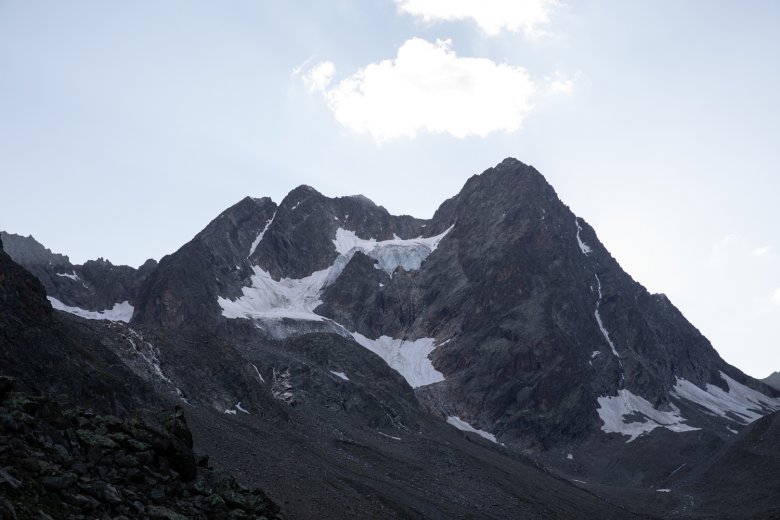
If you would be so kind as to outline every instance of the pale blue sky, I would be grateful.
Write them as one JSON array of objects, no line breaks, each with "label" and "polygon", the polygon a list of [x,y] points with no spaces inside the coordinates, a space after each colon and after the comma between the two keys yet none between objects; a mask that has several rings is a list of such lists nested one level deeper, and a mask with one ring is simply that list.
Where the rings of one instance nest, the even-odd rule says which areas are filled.
[{"label": "pale blue sky", "polygon": [[[730,362],[758,378],[780,368],[780,171],[780,73],[776,64],[780,43],[780,3],[769,1],[624,1],[564,2],[548,10],[549,22],[537,24],[538,32],[505,30],[489,35],[473,20],[423,20],[401,10],[396,0],[90,2],[0,1],[0,229],[30,235],[77,262],[100,256],[133,266],[176,250],[225,208],[246,195],[280,198],[298,184],[310,184],[329,196],[362,193],[394,212],[429,218],[440,202],[456,193],[467,178],[511,155],[538,168],[577,214],[589,221],[624,268],[653,292],[665,292]],[[448,57],[481,58],[487,74],[506,70],[534,84],[533,108],[517,116],[520,129],[463,137],[416,128],[414,137],[375,139],[341,117],[332,104],[335,89],[365,66],[392,59],[412,37],[434,46],[437,39],[449,39]],[[336,66],[330,84],[312,91],[304,80],[315,66],[327,60]],[[414,95],[397,101],[414,109]],[[499,107],[513,100],[494,95]],[[555,92],[553,79],[568,87]]]}]

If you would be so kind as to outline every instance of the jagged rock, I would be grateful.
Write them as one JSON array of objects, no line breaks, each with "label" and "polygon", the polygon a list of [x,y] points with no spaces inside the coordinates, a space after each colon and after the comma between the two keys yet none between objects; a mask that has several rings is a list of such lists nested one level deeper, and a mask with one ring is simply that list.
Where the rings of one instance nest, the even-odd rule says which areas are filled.
[{"label": "jagged rock", "polygon": [[147,509],[147,513],[152,519],[169,520],[187,520],[187,517],[171,510],[165,507],[159,506],[151,506]]},{"label": "jagged rock", "polygon": [[780,372],[773,372],[772,374],[763,380],[766,384],[780,391]]},{"label": "jagged rock", "polygon": [[[176,465],[172,457],[190,461],[195,472],[191,477],[206,481],[230,497],[231,503],[244,505],[257,504],[263,510],[278,512],[277,508],[261,493],[251,493],[241,488],[230,475],[195,466],[191,445],[192,439],[181,409],[175,408],[170,412],[147,411],[145,420],[125,420],[115,417],[98,415],[78,409],[63,409],[54,402],[44,397],[31,398],[23,394],[12,393],[0,402],[0,408],[16,413],[34,403],[36,414],[25,419],[23,433],[0,422],[0,445],[13,446],[13,451],[0,451],[0,487],[5,498],[0,504],[0,518],[74,518],[81,514],[89,518],[101,518],[110,513],[112,518],[145,515],[152,518],[206,518],[198,507],[199,498],[188,491],[196,488],[184,484],[185,474],[172,468]],[[68,455],[64,468],[53,462],[64,453]],[[27,506],[30,502],[39,504],[39,508],[28,514]],[[125,447],[137,446],[147,450],[127,452]],[[164,426],[155,417],[166,417]],[[70,447],[54,442],[56,438]]]},{"label": "jagged rock", "polygon": [[87,446],[94,446],[109,449],[114,449],[118,447],[116,443],[108,437],[96,433],[91,431],[81,429],[76,431],[76,434],[81,442]]},{"label": "jagged rock", "polygon": [[12,505],[11,505],[6,498],[0,497],[0,520],[17,520],[16,512]]},{"label": "jagged rock", "polygon": [[15,379],[5,376],[0,376],[0,401],[4,400],[10,391],[12,391],[15,387]]},{"label": "jagged rock", "polygon": [[7,470],[0,466],[0,485],[6,486],[12,489],[18,489],[22,484],[22,482],[10,474]]},{"label": "jagged rock", "polygon": [[54,476],[44,476],[40,478],[40,481],[43,486],[50,490],[59,491],[69,488],[75,484],[78,480],[78,475],[68,472],[62,475]]}]

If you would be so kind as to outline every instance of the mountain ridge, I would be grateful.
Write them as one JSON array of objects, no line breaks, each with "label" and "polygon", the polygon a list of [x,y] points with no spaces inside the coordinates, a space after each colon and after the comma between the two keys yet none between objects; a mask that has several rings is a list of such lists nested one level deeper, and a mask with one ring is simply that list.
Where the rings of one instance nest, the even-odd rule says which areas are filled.
[{"label": "mountain ridge", "polygon": [[[443,202],[430,220],[394,215],[362,196],[328,198],[305,184],[294,189],[278,204],[270,199],[245,197],[215,218],[189,242],[151,267],[132,290],[133,314],[127,325],[90,321],[82,324],[128,360],[140,334],[158,369],[137,371],[163,393],[190,403],[193,431],[220,448],[227,465],[241,465],[237,449],[222,445],[211,430],[215,418],[226,436],[256,415],[274,424],[305,424],[320,437],[301,440],[313,452],[335,456],[321,440],[343,431],[383,454],[391,467],[396,461],[374,437],[403,442],[420,427],[420,443],[432,432],[456,427],[503,456],[529,458],[565,480],[587,483],[587,490],[624,504],[653,503],[644,491],[683,467],[698,468],[760,417],[780,408],[780,392],[728,365],[708,341],[663,294],[651,294],[620,267],[588,223],[574,214],[536,168],[510,158],[468,179],[459,193]],[[256,481],[288,501],[289,490],[259,474]],[[332,466],[310,467],[313,474],[334,475]],[[625,500],[609,489],[633,489]],[[276,439],[274,431],[256,425],[257,430]],[[464,446],[449,454],[460,461]],[[394,503],[408,513],[406,498]],[[695,494],[707,500],[706,491],[696,487]],[[685,498],[673,492],[668,501]]]}]

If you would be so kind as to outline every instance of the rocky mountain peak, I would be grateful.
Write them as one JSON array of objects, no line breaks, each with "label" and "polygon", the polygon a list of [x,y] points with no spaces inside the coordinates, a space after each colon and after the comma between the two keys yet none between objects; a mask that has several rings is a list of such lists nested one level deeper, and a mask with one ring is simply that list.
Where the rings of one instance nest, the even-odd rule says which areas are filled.
[{"label": "rocky mountain peak", "polygon": [[291,210],[295,210],[303,204],[310,200],[319,200],[327,198],[313,187],[306,185],[300,185],[289,192],[283,199],[279,206],[280,209]]},{"label": "rocky mountain peak", "polygon": [[3,242],[5,251],[16,261],[25,265],[38,265],[69,266],[70,262],[68,256],[54,253],[40,243],[31,235],[26,237],[19,235],[0,231],[0,238]]},{"label": "rocky mountain peak", "polygon": [[46,300],[46,293],[40,281],[13,261],[4,250],[0,249],[0,321],[13,319],[16,323],[20,322],[31,323],[38,321],[45,323],[51,318],[51,307]]},{"label": "rocky mountain peak", "polygon": [[767,378],[763,379],[763,382],[768,385],[779,391],[780,391],[780,372],[776,371],[769,375]]}]

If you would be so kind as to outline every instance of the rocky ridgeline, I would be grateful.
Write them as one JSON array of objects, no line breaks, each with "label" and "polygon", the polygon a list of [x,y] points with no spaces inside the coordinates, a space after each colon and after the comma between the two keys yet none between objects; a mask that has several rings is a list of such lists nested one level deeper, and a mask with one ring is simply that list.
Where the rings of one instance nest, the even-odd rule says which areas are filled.
[{"label": "rocky ridgeline", "polygon": [[112,416],[101,416],[81,409],[63,408],[56,402],[45,397],[34,397],[14,391],[14,379],[0,376],[0,520],[19,519],[113,519],[132,518],[176,520],[195,519],[280,519],[279,508],[259,490],[249,491],[236,482],[229,474],[210,468],[207,457],[196,458],[192,450],[192,437],[180,408],[166,414],[149,414],[142,419],[121,420]]}]

